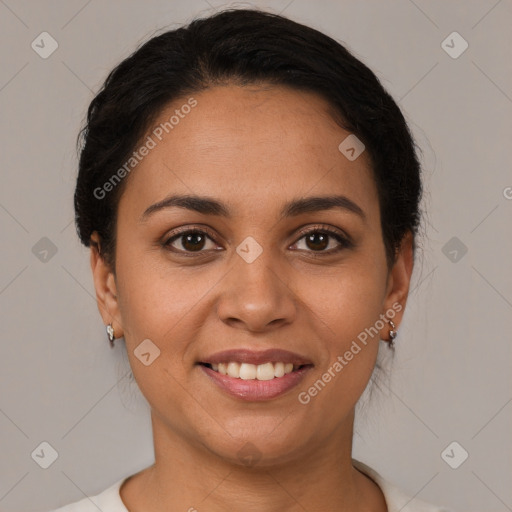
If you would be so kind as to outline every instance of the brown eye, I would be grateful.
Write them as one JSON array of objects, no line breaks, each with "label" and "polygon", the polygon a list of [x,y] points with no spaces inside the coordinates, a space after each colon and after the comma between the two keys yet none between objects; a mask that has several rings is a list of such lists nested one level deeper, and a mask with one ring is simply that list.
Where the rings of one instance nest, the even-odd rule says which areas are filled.
[{"label": "brown eye", "polygon": [[[339,233],[327,228],[321,228],[323,229],[316,228],[302,234],[302,237],[297,241],[295,245],[298,245],[300,241],[304,240],[307,252],[317,252],[331,254],[339,251],[345,248],[353,247],[353,243]],[[302,248],[298,247],[300,250],[304,250]]]},{"label": "brown eye", "polygon": [[173,251],[180,252],[200,252],[204,249],[208,241],[213,241],[209,235],[203,231],[199,230],[188,230],[175,235],[168,239],[164,244],[165,247]]},{"label": "brown eye", "polygon": [[306,245],[313,250],[317,250],[322,251],[328,248],[330,235],[320,232],[315,232],[305,235]]},{"label": "brown eye", "polygon": [[194,251],[200,250],[204,247],[206,238],[203,234],[196,232],[185,235],[182,235],[182,239],[181,243],[184,249]]}]

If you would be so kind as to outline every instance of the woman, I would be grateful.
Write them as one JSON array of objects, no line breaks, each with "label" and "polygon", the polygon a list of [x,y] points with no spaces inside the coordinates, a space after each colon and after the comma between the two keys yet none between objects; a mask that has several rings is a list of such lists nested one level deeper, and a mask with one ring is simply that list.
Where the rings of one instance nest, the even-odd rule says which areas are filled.
[{"label": "woman", "polygon": [[123,337],[134,376],[150,406],[155,452],[154,465],[117,482],[100,494],[61,508],[59,512],[112,511],[344,511],[402,512],[447,510],[412,499],[351,455],[355,406],[370,381],[376,364],[380,339],[392,346],[404,314],[413,267],[421,192],[420,170],[411,136],[400,110],[372,72],[338,43],[315,30],[276,15],[250,10],[228,10],[151,39],[113,70],[90,105],[81,150],[75,200],[77,230],[82,242],[91,249],[91,265],[99,308],[111,343]]}]

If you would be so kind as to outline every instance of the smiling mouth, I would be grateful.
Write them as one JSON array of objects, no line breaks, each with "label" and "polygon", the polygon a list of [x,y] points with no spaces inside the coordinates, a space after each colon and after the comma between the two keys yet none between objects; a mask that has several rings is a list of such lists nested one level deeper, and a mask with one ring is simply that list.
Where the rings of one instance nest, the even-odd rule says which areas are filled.
[{"label": "smiling mouth", "polygon": [[246,380],[254,380],[267,381],[281,378],[288,374],[295,372],[303,368],[313,366],[309,364],[295,365],[291,363],[277,362],[268,362],[261,364],[240,363],[233,361],[222,363],[199,363],[202,365],[222,375],[226,375],[235,379]]}]

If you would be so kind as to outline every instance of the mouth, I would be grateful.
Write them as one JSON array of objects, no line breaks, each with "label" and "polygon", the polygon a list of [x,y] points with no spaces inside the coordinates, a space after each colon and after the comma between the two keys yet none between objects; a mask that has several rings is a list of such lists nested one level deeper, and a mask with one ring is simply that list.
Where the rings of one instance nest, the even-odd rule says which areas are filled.
[{"label": "mouth", "polygon": [[241,349],[222,352],[213,355],[197,363],[206,375],[223,391],[235,398],[251,401],[261,401],[276,398],[289,391],[300,383],[308,371],[314,367],[313,363],[300,355],[281,350],[268,350],[261,352]]}]

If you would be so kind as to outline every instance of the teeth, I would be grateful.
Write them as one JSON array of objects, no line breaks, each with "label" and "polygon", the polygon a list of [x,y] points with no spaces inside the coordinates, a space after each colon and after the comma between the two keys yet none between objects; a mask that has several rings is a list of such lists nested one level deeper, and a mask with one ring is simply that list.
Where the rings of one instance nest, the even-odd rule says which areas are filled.
[{"label": "teeth", "polygon": [[236,362],[229,362],[227,366],[227,375],[234,378],[238,378],[240,375],[240,364]]},{"label": "teeth", "polygon": [[232,375],[232,377],[244,379],[242,380],[252,380],[256,378],[257,374],[257,368],[255,365],[244,363],[242,363],[239,368],[239,370],[238,375]]},{"label": "teeth", "polygon": [[223,375],[227,375],[233,378],[239,378],[243,380],[271,380],[274,378],[279,378],[294,371],[294,365],[291,363],[278,362],[274,363],[268,362],[260,365],[256,365],[231,361],[227,363],[211,364],[212,369]]},{"label": "teeth", "polygon": [[280,377],[284,376],[285,372],[285,367],[284,363],[280,362],[278,362],[274,364],[274,376],[276,377]]},{"label": "teeth", "polygon": [[271,362],[265,364],[259,365],[256,368],[256,376],[257,380],[269,380],[273,379],[275,375],[275,371],[274,366]]}]

